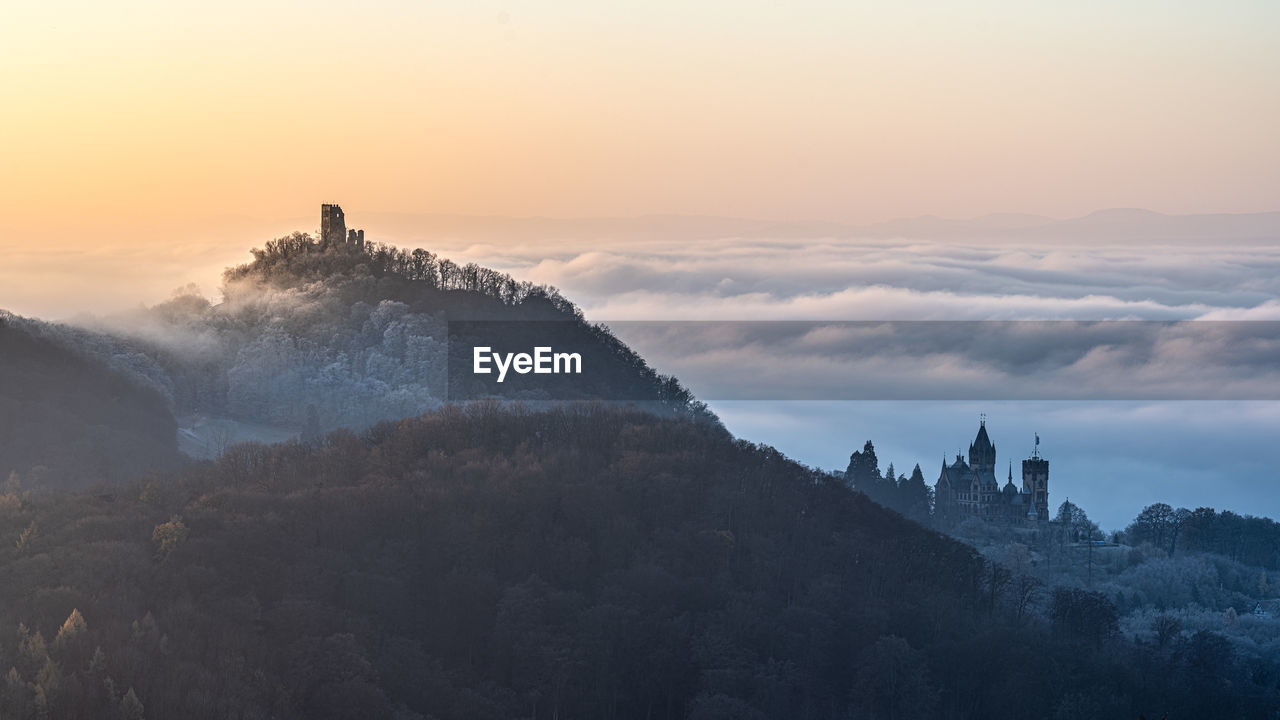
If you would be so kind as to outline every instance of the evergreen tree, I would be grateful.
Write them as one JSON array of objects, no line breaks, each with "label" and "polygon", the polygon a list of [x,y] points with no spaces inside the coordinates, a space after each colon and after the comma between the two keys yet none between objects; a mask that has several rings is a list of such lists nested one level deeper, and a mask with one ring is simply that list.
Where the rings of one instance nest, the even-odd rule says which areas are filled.
[{"label": "evergreen tree", "polygon": [[931,514],[933,495],[932,489],[928,487],[919,464],[916,464],[910,477],[901,479],[898,484],[899,512],[918,522],[926,522]]},{"label": "evergreen tree", "polygon": [[121,720],[143,720],[144,716],[144,706],[138,698],[133,688],[131,686],[119,704]]},{"label": "evergreen tree", "polygon": [[865,444],[863,450],[852,453],[846,472],[846,482],[854,489],[870,495],[873,491],[876,484],[880,479],[880,473],[873,443],[869,439]]}]

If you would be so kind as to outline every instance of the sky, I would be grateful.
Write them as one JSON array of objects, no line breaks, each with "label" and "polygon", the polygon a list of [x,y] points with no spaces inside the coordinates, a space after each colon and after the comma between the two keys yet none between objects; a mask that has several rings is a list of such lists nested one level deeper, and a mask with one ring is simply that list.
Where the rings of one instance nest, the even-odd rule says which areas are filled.
[{"label": "sky", "polygon": [[[1196,224],[1180,216],[1147,233],[1152,217],[1090,214],[1106,208],[1140,208],[1176,216],[1280,211],[1280,192],[1280,3],[1263,0],[1026,3],[1013,0],[596,2],[341,2],[20,0],[6,4],[0,39],[0,308],[55,320],[157,301],[191,281],[216,299],[220,271],[272,237],[316,227],[317,204],[338,201],[371,239],[419,246],[559,286],[595,320],[1280,320],[1280,221],[1269,215],[1244,232],[1219,224],[1169,240],[1169,228]],[[1116,528],[1148,501],[1254,508],[1280,518],[1280,496],[1268,490],[1280,461],[1268,442],[1280,428],[1274,403],[1181,398],[1150,402],[1019,400],[1007,391],[985,402],[932,399],[820,402],[804,392],[766,402],[712,389],[726,378],[710,352],[679,356],[636,340],[639,351],[714,400],[730,428],[812,464],[841,468],[852,450],[873,438],[902,470],[920,461],[931,481],[939,456],[971,441],[978,412],[988,412],[998,447],[1025,452],[1027,430],[1040,427],[1053,453],[1055,484]],[[942,232],[931,222],[876,226],[903,217],[981,218],[1011,212]],[[762,373],[795,356],[737,350]],[[868,367],[841,360],[814,377],[860,376]],[[1163,380],[1177,384],[1196,356],[1182,355]],[[913,366],[944,356],[963,371],[973,357],[932,353]],[[660,219],[670,215],[716,216],[700,225]],[[1258,370],[1272,360],[1269,347],[1247,359]],[[725,217],[779,221],[758,227]]]},{"label": "sky", "polygon": [[671,213],[870,222],[928,213],[955,218],[1018,211],[1064,218],[1107,207],[1140,207],[1172,213],[1265,211],[1280,197],[1280,146],[1273,133],[1280,113],[1280,53],[1274,40],[1280,6],[1269,0],[1030,3],[1008,0],[885,3],[855,1],[436,2],[184,2],[22,0],[7,4],[0,30],[0,133],[5,145],[0,187],[0,227],[10,238],[32,234],[44,247],[79,248],[143,237],[165,223],[200,224],[225,216],[274,219],[327,200],[376,211],[570,217]]}]

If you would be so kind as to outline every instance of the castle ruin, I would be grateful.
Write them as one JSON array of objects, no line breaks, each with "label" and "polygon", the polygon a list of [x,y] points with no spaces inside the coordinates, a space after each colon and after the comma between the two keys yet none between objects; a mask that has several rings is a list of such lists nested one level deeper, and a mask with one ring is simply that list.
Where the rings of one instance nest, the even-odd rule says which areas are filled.
[{"label": "castle ruin", "polygon": [[364,230],[346,229],[344,212],[338,204],[322,204],[321,213],[320,241],[322,245],[329,247],[348,247],[354,249],[363,249],[365,242]]}]

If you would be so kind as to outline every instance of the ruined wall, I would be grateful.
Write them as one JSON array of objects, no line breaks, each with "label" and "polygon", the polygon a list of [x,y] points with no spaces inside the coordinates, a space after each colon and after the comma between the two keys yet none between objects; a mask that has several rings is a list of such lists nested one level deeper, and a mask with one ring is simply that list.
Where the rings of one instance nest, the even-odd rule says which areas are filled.
[{"label": "ruined wall", "polygon": [[346,241],[347,237],[344,214],[340,206],[336,204],[322,204],[321,217],[321,228],[320,239],[322,243],[333,245],[341,245]]},{"label": "ruined wall", "polygon": [[347,230],[345,223],[345,216],[340,206],[336,204],[321,204],[321,218],[320,241],[325,245],[331,247],[348,247],[354,249],[363,249],[365,244],[364,230],[351,229]]}]

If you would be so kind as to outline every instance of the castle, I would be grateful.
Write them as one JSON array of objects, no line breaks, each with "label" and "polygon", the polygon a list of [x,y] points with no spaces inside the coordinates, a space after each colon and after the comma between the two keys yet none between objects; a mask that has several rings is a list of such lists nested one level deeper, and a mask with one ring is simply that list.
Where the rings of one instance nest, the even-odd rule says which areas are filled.
[{"label": "castle", "polygon": [[1007,483],[1001,488],[995,475],[996,449],[988,434],[984,416],[974,442],[969,447],[968,463],[960,453],[949,466],[944,457],[940,475],[935,484],[935,514],[959,520],[970,516],[1006,523],[1043,523],[1049,521],[1048,486],[1049,461],[1039,455],[1039,439],[1036,435],[1036,448],[1030,457],[1022,461],[1022,489],[1014,485],[1010,462]]},{"label": "castle", "polygon": [[353,229],[347,230],[345,224],[345,216],[340,206],[336,204],[321,204],[321,218],[320,241],[322,245],[333,247],[349,247],[355,249],[363,249],[365,241],[363,229],[359,230]]}]

